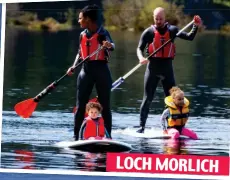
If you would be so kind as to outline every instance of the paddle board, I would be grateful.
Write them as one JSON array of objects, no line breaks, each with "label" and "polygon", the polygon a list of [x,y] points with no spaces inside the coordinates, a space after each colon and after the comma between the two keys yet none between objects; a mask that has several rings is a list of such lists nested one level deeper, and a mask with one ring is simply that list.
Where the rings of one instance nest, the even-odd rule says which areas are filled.
[{"label": "paddle board", "polygon": [[[171,136],[167,135],[159,135],[151,138],[155,139],[171,139]],[[188,139],[188,137],[187,136],[179,135],[181,136],[177,139]]]},{"label": "paddle board", "polygon": [[[158,129],[146,129],[144,133],[137,133],[136,130],[138,129],[128,128],[119,133],[125,134],[123,135],[127,135],[135,137],[147,138],[154,139],[170,139],[171,137],[170,135],[164,134],[163,135],[162,130]],[[180,139],[190,139],[186,136],[180,135]]]},{"label": "paddle board", "polygon": [[126,152],[132,150],[132,146],[126,143],[108,139],[104,139],[102,140],[88,140],[70,141],[63,141],[56,144],[55,145],[56,147],[73,149],[76,150],[84,151],[97,153],[97,152],[101,153],[110,152]]}]

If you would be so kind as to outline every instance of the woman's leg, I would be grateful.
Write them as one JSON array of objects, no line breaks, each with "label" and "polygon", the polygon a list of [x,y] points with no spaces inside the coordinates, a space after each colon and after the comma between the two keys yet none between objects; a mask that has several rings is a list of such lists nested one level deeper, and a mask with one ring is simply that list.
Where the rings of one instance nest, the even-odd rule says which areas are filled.
[{"label": "woman's leg", "polygon": [[80,128],[85,117],[84,118],[85,114],[86,104],[88,103],[90,95],[92,91],[94,84],[94,82],[91,76],[82,69],[79,75],[78,74],[77,87],[77,110],[75,114],[74,121],[74,132],[75,140],[78,140]]},{"label": "woman's leg", "polygon": [[112,84],[112,78],[108,67],[107,64],[102,64],[99,66],[98,64],[98,71],[95,76],[96,76],[96,88],[98,95],[98,100],[99,102],[102,106],[103,107],[102,114],[103,120],[104,118],[105,127],[110,137],[111,137],[112,125],[112,116],[111,112],[110,99]]}]

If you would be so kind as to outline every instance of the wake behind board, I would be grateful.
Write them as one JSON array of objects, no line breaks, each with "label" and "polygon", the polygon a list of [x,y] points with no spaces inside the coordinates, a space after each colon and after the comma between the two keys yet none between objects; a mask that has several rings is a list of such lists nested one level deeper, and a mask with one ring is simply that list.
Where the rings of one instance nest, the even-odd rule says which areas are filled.
[{"label": "wake behind board", "polygon": [[128,144],[126,143],[113,140],[110,140],[105,139],[101,140],[88,140],[70,141],[63,141],[56,144],[55,145],[56,147],[67,148],[75,150],[85,151],[88,152],[96,153],[115,152],[126,152],[132,150],[132,147]]},{"label": "wake behind board", "polygon": [[[135,137],[139,137],[153,139],[170,139],[171,137],[170,135],[164,134],[163,135],[162,130],[156,129],[150,128],[152,129],[145,129],[145,132],[143,133],[136,133],[137,129],[129,128],[128,128],[124,130],[120,133],[127,135]],[[186,136],[185,136],[181,135],[179,139],[190,139]]]}]

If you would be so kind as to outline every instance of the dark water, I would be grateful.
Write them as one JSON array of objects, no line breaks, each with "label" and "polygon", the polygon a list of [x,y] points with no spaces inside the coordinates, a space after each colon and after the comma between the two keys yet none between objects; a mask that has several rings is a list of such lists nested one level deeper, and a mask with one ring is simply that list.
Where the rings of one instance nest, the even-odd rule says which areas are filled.
[{"label": "dark water", "polygon": [[[52,33],[30,32],[6,28],[6,46],[4,72],[3,122],[2,129],[2,143],[1,168],[63,169],[72,169],[96,171],[105,171],[105,154],[80,153],[57,148],[52,146],[55,142],[70,140],[73,134],[73,115],[72,110],[75,104],[75,96],[76,76],[68,77],[50,94],[39,103],[36,110],[31,118],[24,120],[17,116],[13,108],[16,103],[35,96],[49,84],[63,75],[74,60],[78,44],[78,36],[80,31]],[[193,42],[177,39],[177,56],[174,62],[175,74],[177,83],[184,91],[191,104],[191,118],[186,126],[196,131],[200,139],[196,141],[189,140],[178,142],[171,142],[170,140],[154,139],[147,137],[155,134],[160,133],[160,116],[164,109],[163,99],[164,95],[160,84],[152,104],[149,117],[146,125],[151,129],[147,130],[146,138],[133,136],[135,131],[133,127],[139,125],[139,109],[143,94],[143,80],[145,67],[140,68],[112,93],[113,129],[112,135],[114,139],[131,144],[135,149],[131,152],[169,154],[188,154],[229,156],[229,130],[230,124],[229,120],[230,110],[230,54],[229,50],[230,42],[230,37],[207,33],[200,33]],[[116,49],[109,64],[114,81],[125,74],[137,64],[136,49],[140,34],[135,34],[131,32],[115,32],[111,34],[116,44]],[[96,95],[93,91],[92,98]],[[29,152],[29,156],[24,154]]]}]

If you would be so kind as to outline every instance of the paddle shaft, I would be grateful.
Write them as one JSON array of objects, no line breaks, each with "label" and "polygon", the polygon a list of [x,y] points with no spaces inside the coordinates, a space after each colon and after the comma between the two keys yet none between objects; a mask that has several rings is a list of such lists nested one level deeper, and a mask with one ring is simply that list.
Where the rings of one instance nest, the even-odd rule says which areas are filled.
[{"label": "paddle shaft", "polygon": [[[38,102],[50,92],[58,85],[61,80],[65,78],[68,74],[67,72],[66,74],[65,74],[60,78],[57,80],[56,80],[49,85],[34,98],[34,101],[37,102]],[[73,70],[80,66],[82,64],[86,61],[87,61],[87,59],[91,57],[97,53],[104,48],[102,47],[104,46],[100,46],[98,49],[91,54],[89,55],[85,58],[79,63],[71,69]]]},{"label": "paddle shaft", "polygon": [[[112,91],[118,87],[121,83],[123,83],[125,79],[135,72],[138,68],[142,66],[143,65],[139,63],[138,65],[137,65],[126,74],[122,77],[121,77],[118,79],[113,83],[111,91]],[[178,36],[185,30],[189,27],[194,23],[194,20],[189,23],[177,33],[175,37],[170,39],[160,47],[157,49],[146,58],[147,59],[148,59],[152,56],[156,54],[158,52],[164,47],[168,44]]]}]

